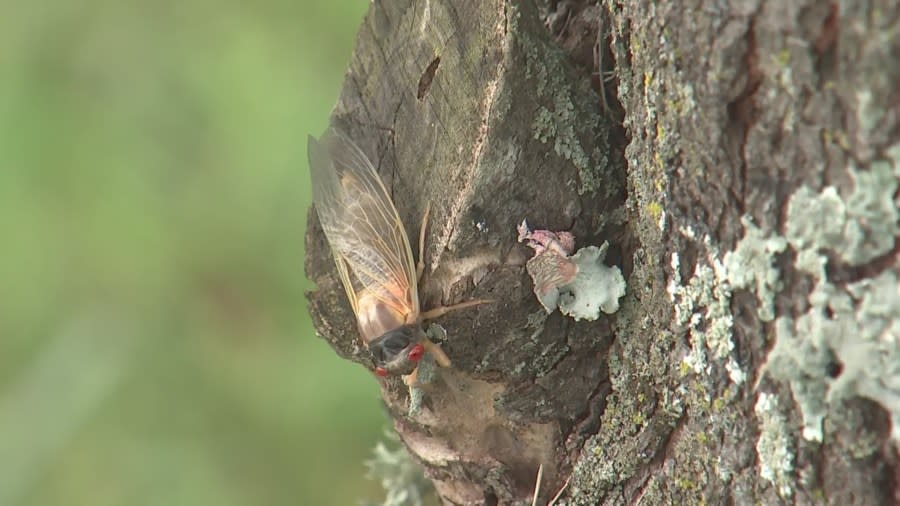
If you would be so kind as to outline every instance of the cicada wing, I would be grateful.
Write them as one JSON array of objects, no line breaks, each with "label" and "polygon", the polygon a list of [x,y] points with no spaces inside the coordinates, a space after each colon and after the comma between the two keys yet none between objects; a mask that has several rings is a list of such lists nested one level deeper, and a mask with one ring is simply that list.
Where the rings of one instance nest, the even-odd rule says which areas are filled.
[{"label": "cicada wing", "polygon": [[[385,326],[390,327],[393,322],[384,322],[386,312],[413,321],[419,310],[415,268],[406,231],[383,183],[372,164],[360,148],[338,131],[328,131],[318,142],[310,136],[308,147],[314,204],[324,231],[332,250],[341,279],[366,341],[379,337]],[[369,319],[378,319],[382,323],[370,326],[366,324]]]}]

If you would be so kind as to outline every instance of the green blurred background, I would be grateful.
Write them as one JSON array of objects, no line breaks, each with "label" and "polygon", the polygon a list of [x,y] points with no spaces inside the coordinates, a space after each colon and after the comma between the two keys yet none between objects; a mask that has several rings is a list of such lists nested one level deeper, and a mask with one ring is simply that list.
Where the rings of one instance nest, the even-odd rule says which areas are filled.
[{"label": "green blurred background", "polygon": [[324,131],[367,3],[363,0],[319,1],[105,1],[7,2],[0,17],[0,400],[0,505],[349,505],[383,495],[378,484],[366,479],[364,462],[386,427],[374,380],[360,367],[341,360],[312,332],[303,292],[311,287],[303,276],[303,237],[310,198],[305,147],[306,134]]}]

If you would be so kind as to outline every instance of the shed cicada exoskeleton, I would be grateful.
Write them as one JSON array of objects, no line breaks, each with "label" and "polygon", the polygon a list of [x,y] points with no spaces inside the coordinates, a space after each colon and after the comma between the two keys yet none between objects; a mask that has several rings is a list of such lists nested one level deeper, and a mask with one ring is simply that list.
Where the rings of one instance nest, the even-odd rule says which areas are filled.
[{"label": "shed cicada exoskeleton", "polygon": [[424,312],[420,312],[417,285],[424,268],[424,235],[429,209],[424,212],[419,239],[419,263],[414,266],[411,248],[404,226],[383,183],[372,164],[360,148],[344,135],[331,129],[319,140],[309,137],[308,148],[314,203],[320,221],[333,254],[339,275],[356,318],[360,337],[374,358],[376,375],[412,375],[425,352],[430,352],[438,364],[445,367],[450,366],[450,360],[442,350],[428,339],[422,327],[422,321],[442,315],[450,310],[473,306],[487,301],[474,300],[447,307],[440,307]]}]

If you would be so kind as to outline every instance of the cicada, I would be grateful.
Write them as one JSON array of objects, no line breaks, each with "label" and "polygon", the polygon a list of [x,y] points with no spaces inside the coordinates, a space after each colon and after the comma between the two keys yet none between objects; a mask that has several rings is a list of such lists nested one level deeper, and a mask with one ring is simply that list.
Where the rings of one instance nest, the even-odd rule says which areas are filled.
[{"label": "cicada", "polygon": [[318,141],[309,136],[308,151],[315,209],[333,254],[339,275],[356,318],[359,335],[374,359],[375,373],[381,376],[412,375],[425,352],[430,352],[439,365],[448,367],[451,361],[442,350],[428,339],[421,324],[424,320],[437,317],[451,310],[475,305],[488,301],[474,300],[421,313],[417,285],[424,268],[424,238],[428,215],[428,207],[424,213],[419,236],[419,262],[414,264],[410,244],[403,224],[385,186],[369,159],[359,147],[343,134],[331,129]]}]

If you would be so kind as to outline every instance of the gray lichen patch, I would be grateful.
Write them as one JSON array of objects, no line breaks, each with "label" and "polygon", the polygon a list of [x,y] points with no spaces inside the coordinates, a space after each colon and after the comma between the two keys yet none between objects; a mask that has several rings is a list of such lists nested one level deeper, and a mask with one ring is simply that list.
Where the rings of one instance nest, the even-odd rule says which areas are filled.
[{"label": "gray lichen patch", "polygon": [[828,186],[819,194],[804,186],[796,192],[789,202],[785,237],[797,251],[807,250],[834,250],[843,261],[851,265],[861,265],[889,252],[894,248],[894,237],[899,234],[898,221],[900,214],[894,196],[898,182],[894,167],[888,162],[881,161],[873,163],[869,171],[861,171],[849,166],[849,172],[855,183],[852,193],[844,200],[839,196],[836,188]]},{"label": "gray lichen patch", "polygon": [[[785,233],[787,240],[797,252],[796,268],[813,275],[817,282],[809,297],[810,309],[795,318],[785,316],[776,320],[776,342],[764,369],[773,377],[790,383],[794,397],[802,413],[804,438],[815,441],[823,440],[823,420],[827,415],[840,416],[839,412],[829,410],[830,403],[860,395],[881,403],[891,413],[895,440],[899,438],[896,428],[900,420],[900,289],[896,272],[887,270],[872,278],[845,285],[831,284],[825,269],[827,259],[822,250],[834,251],[848,265],[860,265],[886,254],[894,248],[894,238],[898,233],[898,210],[894,196],[897,186],[897,162],[874,162],[868,172],[848,168],[855,182],[855,189],[844,200],[832,186],[818,193],[804,187],[796,192],[789,203]],[[843,366],[835,379],[829,374],[839,364]]]},{"label": "gray lichen patch", "polygon": [[734,348],[733,335],[733,318],[730,311],[731,289],[728,282],[726,268],[718,258],[718,251],[712,245],[710,240],[707,236],[703,242],[708,252],[706,263],[698,262],[694,274],[686,284],[682,284],[680,272],[680,257],[673,253],[671,262],[672,274],[667,288],[675,309],[676,322],[680,325],[687,325],[690,329],[692,351],[683,359],[683,363],[697,374],[708,375],[713,372],[708,355],[714,360],[726,362],[725,366],[732,381],[739,384],[745,380],[746,375],[740,368],[732,354]]},{"label": "gray lichen patch", "polygon": [[[580,174],[589,174],[592,161],[582,146],[576,134],[573,118],[575,117],[575,107],[567,95],[558,94],[553,97],[554,102],[552,110],[542,106],[536,115],[532,126],[534,138],[546,144],[551,142],[555,153],[570,161],[578,169]],[[592,192],[596,190],[591,178],[582,177],[582,185],[578,193]]]},{"label": "gray lichen patch", "polygon": [[[686,284],[682,284],[680,272],[680,257],[673,253],[671,263],[672,275],[667,289],[674,304],[676,320],[679,325],[687,325],[691,330],[692,351],[684,359],[684,364],[698,374],[711,374],[711,369],[708,354],[715,360],[723,361],[732,383],[741,384],[747,376],[733,357],[734,342],[733,331],[734,323],[730,305],[733,291],[737,289],[752,289],[759,302],[758,314],[761,320],[770,322],[774,317],[774,296],[781,290],[780,273],[774,266],[775,256],[786,248],[788,242],[776,235],[766,235],[746,217],[742,221],[745,228],[745,234],[733,251],[726,252],[720,262],[720,256],[709,237],[705,237],[703,242],[707,255],[705,263],[701,261],[696,265],[694,274]],[[685,235],[690,238],[695,234],[687,229]]]},{"label": "gray lichen patch", "polygon": [[[680,416],[680,409],[674,409],[670,406],[651,414],[650,399],[638,394],[637,398],[627,398],[614,393],[609,399],[609,404],[603,418],[601,432],[586,443],[578,461],[575,465],[567,492],[574,500],[565,504],[579,505],[604,504],[595,499],[613,491],[622,483],[630,479],[652,460],[655,454],[647,448],[656,448],[664,443],[668,435]],[[689,455],[700,456],[700,465],[705,462],[700,451],[690,451]],[[696,484],[704,479],[699,476],[692,476]],[[619,504],[614,500],[610,504]]]},{"label": "gray lichen patch", "polygon": [[762,321],[771,321],[774,317],[774,295],[782,289],[779,270],[773,266],[775,254],[780,253],[785,250],[787,243],[784,238],[777,236],[767,236],[746,217],[741,220],[745,228],[745,234],[734,250],[725,254],[724,261],[727,272],[727,277],[733,289],[741,289],[754,288],[759,302],[758,315]]},{"label": "gray lichen patch", "polygon": [[[890,412],[895,429],[900,420],[900,285],[894,272],[886,272],[877,277],[852,284],[843,290],[823,280],[818,283],[810,296],[811,309],[795,319],[783,317],[776,321],[776,344],[769,356],[766,371],[777,379],[789,382],[803,417],[803,437],[809,440],[823,441],[822,421],[829,412],[828,405],[837,400],[860,396],[876,400]],[[833,380],[828,373],[837,362],[844,365],[840,375]]]},{"label": "gray lichen patch", "polygon": [[774,486],[781,497],[787,499],[792,496],[793,486],[794,453],[791,448],[791,442],[790,433],[784,417],[778,410],[777,397],[771,394],[761,393],[755,406],[755,413],[760,422],[760,435],[757,441],[756,448],[759,459],[759,475]]},{"label": "gray lichen patch", "polygon": [[[586,82],[576,86],[567,77],[567,70],[563,62],[562,53],[555,47],[524,32],[516,32],[524,53],[527,79],[533,80],[535,96],[541,104],[531,123],[532,138],[552,147],[554,153],[571,163],[578,171],[580,182],[578,189],[580,195],[601,191],[614,195],[617,185],[609,172],[607,154],[609,150],[605,134],[599,135],[592,131],[596,126],[604,124],[591,101],[595,96],[588,88]],[[548,53],[560,58],[547,57]]]}]

